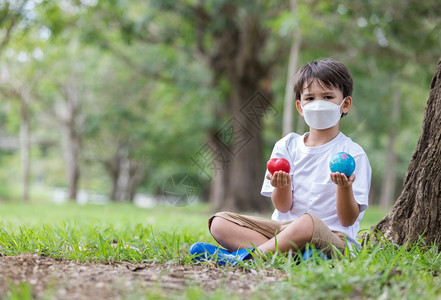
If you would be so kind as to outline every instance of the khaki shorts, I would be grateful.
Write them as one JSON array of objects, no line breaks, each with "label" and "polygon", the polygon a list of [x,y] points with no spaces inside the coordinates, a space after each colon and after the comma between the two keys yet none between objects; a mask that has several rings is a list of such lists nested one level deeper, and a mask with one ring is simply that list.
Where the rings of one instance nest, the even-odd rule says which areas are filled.
[{"label": "khaki shorts", "polygon": [[[281,222],[259,217],[243,215],[227,212],[219,212],[211,217],[208,222],[209,230],[214,217],[221,217],[240,226],[248,228],[258,232],[269,239],[273,238],[277,234],[284,230],[292,221]],[[313,234],[310,243],[317,249],[323,250],[326,254],[330,255],[334,252],[332,247],[329,245],[333,246],[343,253],[346,247],[346,237],[344,233],[335,231],[331,231],[328,227],[320,218],[313,214],[307,214],[312,218],[314,225]]]}]

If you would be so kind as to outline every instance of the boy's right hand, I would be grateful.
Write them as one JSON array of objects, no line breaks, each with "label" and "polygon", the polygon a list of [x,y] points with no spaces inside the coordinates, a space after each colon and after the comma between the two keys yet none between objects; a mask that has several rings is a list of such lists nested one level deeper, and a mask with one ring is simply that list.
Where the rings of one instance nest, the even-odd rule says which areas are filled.
[{"label": "boy's right hand", "polygon": [[265,177],[269,180],[270,180],[271,185],[276,188],[283,188],[290,187],[291,185],[291,177],[289,173],[282,171],[277,171],[273,173],[275,174],[269,174]]}]

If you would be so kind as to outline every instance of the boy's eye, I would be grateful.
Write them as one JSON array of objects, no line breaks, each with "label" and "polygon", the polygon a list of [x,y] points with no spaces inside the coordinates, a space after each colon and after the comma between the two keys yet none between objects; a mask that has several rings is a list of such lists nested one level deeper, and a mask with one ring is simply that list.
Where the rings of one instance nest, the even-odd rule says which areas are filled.
[{"label": "boy's eye", "polygon": [[[322,98],[317,98],[317,99],[330,100],[334,99],[334,97],[330,95],[325,95],[327,96],[323,96]],[[309,97],[305,97],[304,100],[307,101],[312,101],[316,99],[313,96],[307,96]]]}]

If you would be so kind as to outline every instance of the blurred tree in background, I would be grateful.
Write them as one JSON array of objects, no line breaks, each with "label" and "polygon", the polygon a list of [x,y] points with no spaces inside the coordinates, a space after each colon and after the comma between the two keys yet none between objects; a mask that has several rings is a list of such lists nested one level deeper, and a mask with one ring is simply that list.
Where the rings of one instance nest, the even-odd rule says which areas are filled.
[{"label": "blurred tree in background", "polygon": [[[270,202],[259,196],[267,159],[275,141],[282,137],[283,102],[292,74],[288,70],[291,49],[297,48],[296,67],[314,59],[332,57],[346,64],[354,76],[354,106],[349,116],[342,121],[342,130],[365,148],[373,167],[372,202],[391,207],[401,188],[401,183],[417,141],[432,74],[438,59],[441,44],[440,9],[435,1],[398,0],[378,1],[334,1],[308,0],[286,1],[185,1],[71,0],[49,1],[3,1],[0,6],[0,199],[24,198],[37,198],[41,189],[60,187],[67,188],[71,199],[77,198],[79,189],[107,193],[112,200],[133,200],[136,193],[161,194],[164,182],[174,174],[184,173],[200,181],[201,197],[209,199],[215,209],[261,211],[270,208]],[[295,112],[288,126],[300,134],[307,128]]]}]

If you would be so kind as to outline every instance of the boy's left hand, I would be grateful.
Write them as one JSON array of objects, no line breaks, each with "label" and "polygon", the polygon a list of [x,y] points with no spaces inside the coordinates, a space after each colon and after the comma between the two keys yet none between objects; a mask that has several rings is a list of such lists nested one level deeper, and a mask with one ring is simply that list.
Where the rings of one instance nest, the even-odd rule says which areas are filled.
[{"label": "boy's left hand", "polygon": [[354,174],[350,175],[350,176],[348,179],[345,174],[339,172],[335,172],[330,174],[331,178],[332,181],[337,185],[341,187],[347,187],[351,186],[354,181],[356,177]]}]

